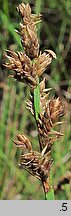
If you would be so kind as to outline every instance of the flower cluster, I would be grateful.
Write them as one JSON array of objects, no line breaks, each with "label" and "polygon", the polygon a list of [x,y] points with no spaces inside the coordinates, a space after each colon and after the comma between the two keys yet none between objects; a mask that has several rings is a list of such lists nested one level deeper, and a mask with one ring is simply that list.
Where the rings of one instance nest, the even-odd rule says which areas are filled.
[{"label": "flower cluster", "polygon": [[[41,113],[40,111],[39,117],[37,121],[37,127],[39,135],[39,141],[41,152],[43,149],[43,153],[44,151],[46,152],[50,151],[52,145],[54,141],[60,137],[61,136],[63,136],[64,135],[60,132],[52,129],[63,123],[63,121],[60,121],[60,119],[64,114],[64,106],[61,99],[58,97],[59,98],[54,98],[48,99],[49,93],[50,93],[50,89],[46,89],[45,86],[45,77],[41,83],[40,81],[40,105]],[[34,116],[35,118],[35,113],[33,100],[33,96],[30,96],[30,100],[28,100],[26,104],[28,109]]]},{"label": "flower cluster", "polygon": [[[28,172],[34,176],[35,176],[43,183],[43,187],[46,184],[45,190],[48,192],[50,187],[49,182],[49,172],[51,168],[52,164],[53,161],[51,157],[50,152],[49,152],[45,154],[42,153],[44,152],[38,153],[40,152],[33,151],[32,146],[28,138],[22,134],[23,135],[19,134],[17,136],[17,140],[14,140],[15,145],[19,148],[23,150],[22,151],[20,158],[20,165],[19,163],[20,168],[26,169]],[[46,183],[47,181],[47,185]]]},{"label": "flower cluster", "polygon": [[7,50],[7,54],[6,56],[9,62],[5,63],[5,67],[9,68],[8,69],[15,71],[14,72],[11,76],[18,80],[18,81],[25,82],[32,88],[36,88],[36,87],[38,83],[38,77],[44,72],[51,62],[53,58],[56,58],[56,56],[54,52],[50,50],[47,50],[43,53],[39,52],[39,44],[37,35],[36,30],[36,25],[40,20],[41,15],[32,14],[30,6],[31,5],[22,3],[17,7],[19,12],[20,13],[22,18],[22,22],[20,25],[20,30],[19,32],[17,31],[20,35],[21,36],[21,40],[24,50],[23,52],[19,52],[15,53],[15,52],[11,50]]},{"label": "flower cluster", "polygon": [[54,99],[56,98],[51,98],[49,101],[49,93],[51,89],[46,89],[45,86],[45,77],[43,80],[39,85],[40,87],[40,112],[38,118],[39,119],[36,119],[34,103],[34,90],[38,85],[38,79],[50,64],[51,63],[53,58],[57,59],[56,58],[56,54],[51,50],[45,50],[43,54],[39,50],[39,45],[36,28],[36,24],[40,21],[41,17],[41,15],[32,14],[31,11],[30,5],[22,3],[18,5],[18,10],[20,14],[22,19],[22,23],[20,25],[20,29],[17,33],[21,36],[21,40],[24,50],[23,52],[19,52],[15,53],[15,52],[11,50],[7,50],[6,58],[9,60],[5,63],[5,67],[13,71],[12,75],[9,75],[13,77],[18,81],[23,82],[25,82],[30,86],[32,90],[32,95],[31,93],[30,98],[31,99],[26,102],[28,108],[35,118],[37,125],[39,141],[40,148],[40,152],[33,151],[31,142],[29,140],[26,136],[22,134],[18,134],[17,139],[13,141],[17,147],[22,149],[22,152],[20,158],[20,167],[25,169],[33,175],[40,179],[43,185],[45,193],[46,191],[47,193],[50,189],[50,172],[52,164],[51,152],[51,148],[54,141],[58,138],[63,135],[62,133],[52,129],[63,122],[59,122],[59,118],[64,115],[64,107],[61,99],[60,98]]},{"label": "flower cluster", "polygon": [[36,58],[34,62],[27,56],[25,52],[18,52],[17,55],[14,51],[8,50],[7,49],[7,54],[6,56],[9,61],[4,64],[7,68],[14,71],[14,73],[10,76],[13,77],[19,81],[22,82],[26,82],[31,88],[35,88],[37,86],[38,82],[38,78],[44,71],[51,62],[53,57],[53,56],[50,52],[50,50],[48,50],[48,55],[45,51],[42,55],[41,52],[38,57],[39,58]]},{"label": "flower cluster", "polygon": [[41,15],[32,14],[31,11],[30,5],[28,4],[25,5],[23,2],[21,5],[20,3],[18,7],[17,7],[19,12],[21,15],[22,19],[22,23],[20,25],[20,31],[19,33],[21,37],[22,44],[24,48],[27,55],[31,58],[37,58],[39,53],[39,45],[36,29],[36,25],[38,21],[39,23],[41,16]]}]

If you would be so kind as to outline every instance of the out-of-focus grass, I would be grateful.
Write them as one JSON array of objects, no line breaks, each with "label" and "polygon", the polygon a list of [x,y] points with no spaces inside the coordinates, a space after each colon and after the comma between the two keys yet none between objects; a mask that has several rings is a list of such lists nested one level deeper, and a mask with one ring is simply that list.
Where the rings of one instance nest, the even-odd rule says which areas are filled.
[{"label": "out-of-focus grass", "polygon": [[[35,122],[31,114],[27,111],[25,102],[29,96],[29,89],[25,84],[19,83],[12,79],[7,78],[8,72],[3,68],[2,64],[4,61],[3,55],[6,49],[21,50],[22,48],[19,36],[15,33],[14,29],[19,27],[20,18],[16,10],[16,5],[22,1],[10,1],[6,0],[2,1],[0,0],[1,9],[0,10],[0,57],[1,61],[0,72],[0,82],[4,84],[0,86],[0,199],[44,199],[44,195],[42,187],[39,181],[34,178],[25,171],[20,170],[18,166],[19,161],[19,157],[20,151],[13,145],[13,140],[17,133],[20,132],[27,134],[31,141],[35,150],[37,150],[38,139],[37,135]],[[60,128],[64,133],[64,137],[60,139],[60,141],[55,143],[53,147],[53,151],[52,155],[54,159],[53,170],[53,185],[57,184],[62,176],[63,176],[69,171],[71,172],[71,145],[70,141],[71,137],[70,133],[71,129],[70,124],[71,118],[70,114],[71,104],[70,106],[71,98],[71,91],[70,68],[70,49],[71,43],[70,20],[70,1],[52,0],[53,1],[47,0],[39,0],[34,2],[33,0],[23,1],[24,2],[30,2],[33,12],[36,11],[36,13],[43,13],[43,22],[39,25],[40,48],[43,50],[47,48],[52,49],[56,52],[57,56],[57,60],[53,62],[50,69],[46,71],[45,76],[48,81],[48,86],[53,88],[51,95],[61,96],[65,103],[66,107],[66,114],[64,118],[67,122]],[[55,196],[56,199],[71,199],[71,183],[62,187],[63,190],[58,192]]]}]

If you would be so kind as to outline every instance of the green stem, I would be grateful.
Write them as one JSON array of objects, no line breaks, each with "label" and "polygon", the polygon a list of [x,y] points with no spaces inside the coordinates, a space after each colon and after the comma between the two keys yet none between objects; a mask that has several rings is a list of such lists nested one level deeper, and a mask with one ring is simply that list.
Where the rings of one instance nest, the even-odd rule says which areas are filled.
[{"label": "green stem", "polygon": [[54,190],[52,188],[49,192],[45,193],[45,200],[54,200]]},{"label": "green stem", "polygon": [[38,116],[40,112],[40,92],[39,79],[38,80],[38,84],[36,88],[34,90],[34,104],[35,114],[36,120],[38,120]]}]

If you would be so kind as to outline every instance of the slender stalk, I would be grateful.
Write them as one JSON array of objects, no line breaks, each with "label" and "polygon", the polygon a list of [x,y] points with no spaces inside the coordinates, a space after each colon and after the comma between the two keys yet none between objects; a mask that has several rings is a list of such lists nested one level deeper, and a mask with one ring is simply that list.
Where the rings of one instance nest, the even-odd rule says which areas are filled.
[{"label": "slender stalk", "polygon": [[40,90],[39,81],[39,77],[38,80],[38,84],[36,88],[34,90],[34,101],[35,115],[37,121],[38,119],[38,115],[40,112]]}]

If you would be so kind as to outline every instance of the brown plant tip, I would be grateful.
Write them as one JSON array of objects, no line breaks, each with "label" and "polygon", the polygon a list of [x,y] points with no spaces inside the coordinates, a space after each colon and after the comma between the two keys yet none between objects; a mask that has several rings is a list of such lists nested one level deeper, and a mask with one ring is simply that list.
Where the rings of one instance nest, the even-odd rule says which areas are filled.
[{"label": "brown plant tip", "polygon": [[17,8],[22,17],[24,24],[26,25],[30,23],[30,25],[35,25],[35,23],[39,22],[41,17],[41,14],[36,15],[38,14],[32,14],[31,12],[31,8],[28,2],[26,5],[23,3],[20,4],[19,5]]},{"label": "brown plant tip", "polygon": [[22,24],[20,24],[20,31],[19,33],[21,37],[22,44],[24,48],[26,53],[30,58],[34,58],[38,57],[39,51],[39,45],[38,38],[36,32],[36,23],[40,21],[40,19],[41,15],[32,14],[31,11],[30,5],[28,4],[25,5],[23,2],[21,5],[20,3],[18,7],[17,7],[20,14],[21,14],[22,20]]},{"label": "brown plant tip", "polygon": [[18,52],[18,53],[17,55],[14,51],[8,50],[7,49],[7,54],[6,56],[9,62],[5,63],[4,66],[11,70],[13,70],[15,73],[13,75],[14,78],[21,82],[25,82],[29,84],[31,88],[32,86],[32,88],[36,87],[37,83],[37,75],[35,76],[33,72],[33,66],[31,61],[29,57],[23,52]]},{"label": "brown plant tip", "polygon": [[64,107],[61,99],[59,98],[56,99],[52,99],[47,101],[45,106],[44,108],[44,112],[40,113],[39,118],[37,123],[39,135],[40,145],[42,151],[45,147],[45,146],[47,147],[46,150],[48,152],[50,150],[53,143],[56,139],[64,135],[62,133],[55,130],[52,130],[53,127],[58,125],[64,122],[55,122],[58,121],[60,117],[64,115]]},{"label": "brown plant tip", "polygon": [[45,156],[42,156],[41,153],[40,153],[33,151],[33,152],[21,155],[20,160],[20,166],[21,168],[25,168],[27,170],[33,175],[37,177],[37,178],[43,182],[46,181],[49,176],[49,174],[52,164],[52,160],[49,152],[48,156],[46,153]]},{"label": "brown plant tip", "polygon": [[[64,106],[61,99],[59,97],[56,99],[51,99],[49,102],[49,108],[46,108],[46,110],[49,109],[49,114],[51,118],[52,123],[55,123],[59,118],[60,117],[64,115]],[[47,113],[47,111],[45,112]],[[46,115],[47,115],[48,114],[46,114]]]},{"label": "brown plant tip", "polygon": [[13,75],[14,78],[21,82],[26,82],[31,88],[35,88],[37,86],[38,82],[38,78],[44,71],[50,63],[52,61],[52,57],[50,57],[50,54],[45,54],[47,53],[40,54],[38,58],[33,62],[31,60],[24,52],[19,52],[15,53],[14,51],[8,50],[7,49],[7,53],[6,57],[8,60],[9,61],[5,63],[4,66],[11,70],[13,70],[15,73]]},{"label": "brown plant tip", "polygon": [[52,56],[50,54],[46,54],[46,53],[45,51],[42,55],[41,52],[38,58],[37,58],[34,64],[34,70],[36,71],[35,74],[36,72],[39,77],[46,69],[50,64],[52,61]]},{"label": "brown plant tip", "polygon": [[18,134],[17,136],[17,140],[15,140],[13,141],[18,148],[22,148],[22,150],[26,149],[31,151],[32,149],[32,148],[31,144],[29,140],[26,136],[22,134],[23,135]]},{"label": "brown plant tip", "polygon": [[20,25],[20,31],[21,41],[25,51],[28,56],[32,59],[33,58],[37,58],[39,53],[39,45],[37,35],[30,26],[23,26],[21,23]]}]

